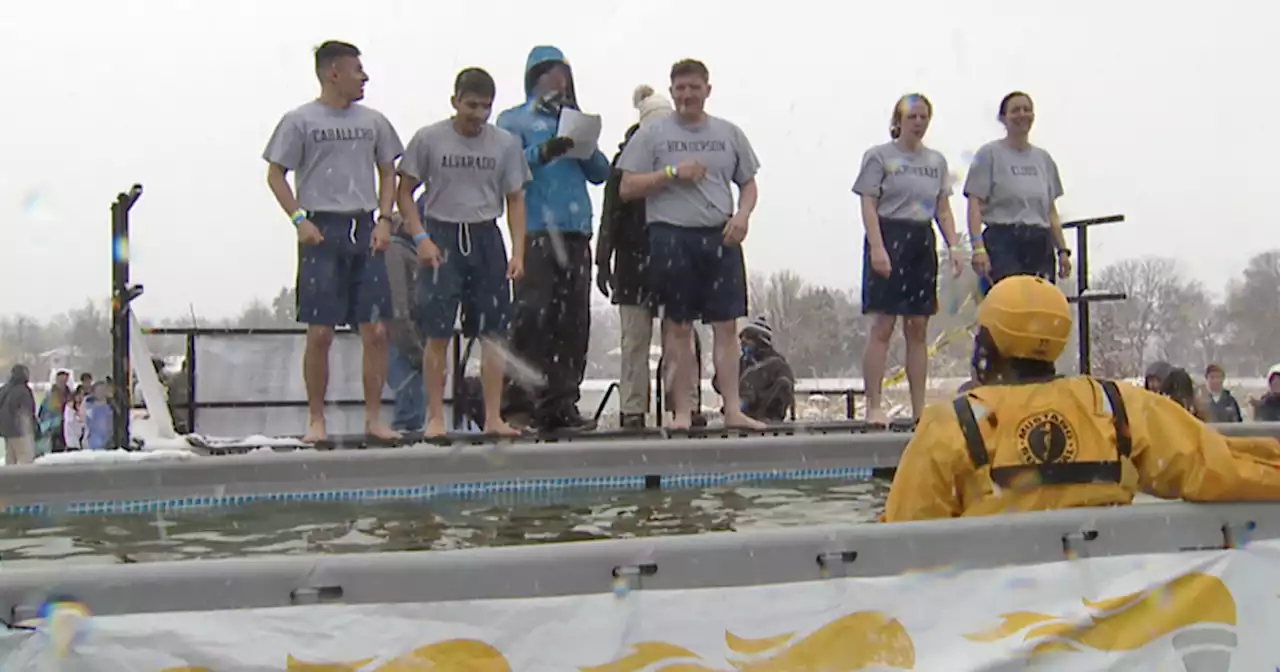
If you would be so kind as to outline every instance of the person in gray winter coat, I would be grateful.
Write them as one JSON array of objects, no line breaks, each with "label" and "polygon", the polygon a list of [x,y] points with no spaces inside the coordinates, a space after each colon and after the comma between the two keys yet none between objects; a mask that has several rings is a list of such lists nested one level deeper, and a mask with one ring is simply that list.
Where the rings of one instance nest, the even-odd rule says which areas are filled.
[{"label": "person in gray winter coat", "polygon": [[19,364],[12,368],[10,377],[4,387],[0,389],[0,436],[5,440],[6,465],[33,463],[35,457],[39,427],[36,415],[36,405],[33,393],[29,385],[30,373],[26,366]]}]

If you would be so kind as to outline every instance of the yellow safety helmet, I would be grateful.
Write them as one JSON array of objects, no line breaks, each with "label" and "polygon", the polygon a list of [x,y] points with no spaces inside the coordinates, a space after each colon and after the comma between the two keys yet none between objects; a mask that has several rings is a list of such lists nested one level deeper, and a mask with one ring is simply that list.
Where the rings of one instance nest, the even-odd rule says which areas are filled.
[{"label": "yellow safety helmet", "polygon": [[1019,275],[1005,278],[994,285],[978,307],[977,326],[987,331],[996,350],[1001,357],[1053,362],[1057,360],[1065,348],[1072,330],[1072,317],[1066,296],[1054,285],[1037,276]]}]

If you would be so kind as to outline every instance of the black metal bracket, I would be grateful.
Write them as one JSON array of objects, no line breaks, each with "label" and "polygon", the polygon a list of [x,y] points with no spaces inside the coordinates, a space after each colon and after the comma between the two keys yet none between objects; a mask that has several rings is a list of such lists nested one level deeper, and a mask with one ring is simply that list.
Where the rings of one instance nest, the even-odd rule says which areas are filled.
[{"label": "black metal bracket", "polygon": [[1089,264],[1088,231],[1090,227],[1103,224],[1125,222],[1125,216],[1120,214],[1072,221],[1062,223],[1063,229],[1076,229],[1076,253],[1077,297],[1073,297],[1077,310],[1076,326],[1079,352],[1079,372],[1083,375],[1088,375],[1091,371],[1090,303],[1121,300],[1128,298],[1125,294],[1118,292],[1086,294],[1089,288]]},{"label": "black metal bracket", "polygon": [[130,364],[130,330],[129,325],[130,303],[143,294],[143,285],[130,285],[130,212],[143,193],[143,186],[135,183],[128,191],[119,193],[111,205],[112,290],[111,295],[112,376],[116,386],[116,396],[113,400],[113,446],[129,448],[131,440],[129,423],[132,406],[132,370]]}]

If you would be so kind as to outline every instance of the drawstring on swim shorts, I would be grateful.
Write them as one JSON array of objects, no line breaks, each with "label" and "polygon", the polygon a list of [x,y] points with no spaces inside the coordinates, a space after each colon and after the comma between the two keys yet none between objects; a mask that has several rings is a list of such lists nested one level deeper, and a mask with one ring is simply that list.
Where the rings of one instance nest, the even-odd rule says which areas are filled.
[{"label": "drawstring on swim shorts", "polygon": [[357,244],[357,234],[358,220],[352,219],[349,224],[349,237],[350,241],[353,246]]},{"label": "drawstring on swim shorts", "polygon": [[472,249],[471,233],[469,223],[459,223],[459,234],[458,245],[460,253],[465,257],[469,255]]}]

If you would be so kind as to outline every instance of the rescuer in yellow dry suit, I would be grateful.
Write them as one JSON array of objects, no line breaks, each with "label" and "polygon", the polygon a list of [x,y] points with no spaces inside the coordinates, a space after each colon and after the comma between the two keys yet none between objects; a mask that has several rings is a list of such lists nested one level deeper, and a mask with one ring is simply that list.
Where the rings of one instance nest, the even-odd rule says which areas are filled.
[{"label": "rescuer in yellow dry suit", "polygon": [[897,468],[883,520],[893,522],[1092,506],[1130,504],[1136,492],[1200,502],[1255,500],[1280,501],[1280,443],[1271,438],[1223,437],[1169,398],[1126,384],[1084,376],[1056,377],[1053,363],[1065,348],[1073,323],[1067,299],[1055,286],[1035,276],[1013,276],[996,284],[980,305],[973,364],[981,384],[947,404],[933,404],[925,410]]}]

